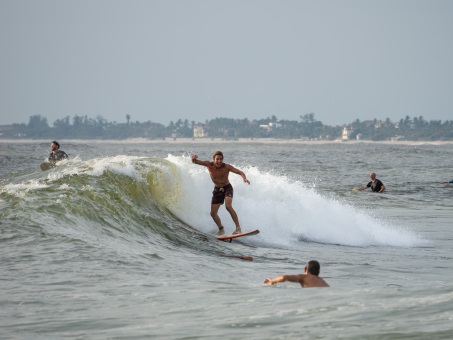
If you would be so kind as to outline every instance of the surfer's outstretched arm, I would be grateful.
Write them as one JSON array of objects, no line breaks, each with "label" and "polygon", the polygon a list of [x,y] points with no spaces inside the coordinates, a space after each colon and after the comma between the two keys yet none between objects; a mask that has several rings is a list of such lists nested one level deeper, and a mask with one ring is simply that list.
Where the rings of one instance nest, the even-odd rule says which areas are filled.
[{"label": "surfer's outstretched arm", "polygon": [[210,162],[208,161],[204,161],[198,160],[198,155],[194,154],[192,156],[191,154],[192,162],[192,163],[204,166],[206,166],[206,167],[210,165]]},{"label": "surfer's outstretched arm", "polygon": [[226,168],[230,171],[241,176],[244,182],[250,185],[250,183],[246,176],[244,172],[236,168],[229,164],[225,164]]},{"label": "surfer's outstretched arm", "polygon": [[284,275],[278,276],[274,278],[266,278],[264,282],[264,283],[269,284],[274,284],[283,282],[287,281],[292,282],[300,282],[302,278],[300,277],[304,274],[299,274],[301,275]]}]

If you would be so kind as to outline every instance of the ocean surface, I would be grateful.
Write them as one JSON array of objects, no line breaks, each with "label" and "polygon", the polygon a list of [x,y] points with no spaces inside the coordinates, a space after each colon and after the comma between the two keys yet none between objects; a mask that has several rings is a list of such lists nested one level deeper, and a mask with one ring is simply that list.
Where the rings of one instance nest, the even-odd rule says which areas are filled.
[{"label": "ocean surface", "polygon": [[[70,160],[48,171],[41,171],[38,166],[48,156],[50,142],[0,142],[0,339],[228,339],[453,339],[453,185],[434,183],[453,179],[453,145],[430,143],[418,145],[355,143],[310,144],[215,141],[211,143],[181,143],[176,140],[163,143],[101,143],[62,140],[60,148],[69,154]],[[258,228],[261,234],[235,240],[231,243],[218,241],[213,237],[216,227],[209,214],[213,185],[205,167],[191,164],[190,153],[197,153],[202,160],[210,159],[215,150],[224,151],[225,161],[244,171],[252,185],[244,184],[239,175],[229,174],[235,195],[233,203],[244,231]],[[282,283],[272,286],[263,284],[264,278],[303,272],[306,261],[317,259],[321,265],[321,275],[332,287],[305,289],[294,283]],[[372,170],[388,189],[382,194],[351,191],[368,182]],[[220,216],[228,234],[235,229],[229,214],[221,207]],[[244,261],[234,256],[252,256],[254,261]]]}]

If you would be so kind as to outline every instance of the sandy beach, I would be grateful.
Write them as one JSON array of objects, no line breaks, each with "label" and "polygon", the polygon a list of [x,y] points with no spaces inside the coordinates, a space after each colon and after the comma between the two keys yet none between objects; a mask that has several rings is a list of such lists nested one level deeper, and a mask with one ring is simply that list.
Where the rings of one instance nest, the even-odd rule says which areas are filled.
[{"label": "sandy beach", "polygon": [[[81,144],[85,143],[94,144],[154,144],[197,143],[201,144],[218,143],[251,143],[274,144],[302,144],[311,145],[334,144],[377,144],[400,145],[444,145],[453,144],[453,141],[410,141],[406,140],[392,141],[351,140],[314,140],[292,139],[258,138],[241,138],[235,139],[213,138],[175,138],[157,139],[135,138],[119,140],[104,140],[82,139],[62,139],[58,140],[61,144],[76,143]],[[40,143],[50,143],[52,140],[40,139],[0,139],[0,143],[27,143],[31,144]]]}]

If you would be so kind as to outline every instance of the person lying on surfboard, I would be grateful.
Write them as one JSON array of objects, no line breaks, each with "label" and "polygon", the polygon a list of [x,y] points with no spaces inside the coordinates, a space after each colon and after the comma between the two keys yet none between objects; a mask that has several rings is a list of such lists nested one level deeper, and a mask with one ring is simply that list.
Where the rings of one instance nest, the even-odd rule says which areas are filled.
[{"label": "person lying on surfboard", "polygon": [[442,184],[453,184],[453,179],[448,182],[435,182],[433,183]]},{"label": "person lying on surfboard", "polygon": [[192,155],[192,163],[207,167],[212,180],[215,185],[211,202],[211,209],[210,214],[219,229],[217,235],[224,235],[225,231],[220,218],[218,215],[218,211],[221,205],[225,202],[225,207],[230,214],[236,226],[236,230],[232,234],[238,234],[242,233],[238,217],[232,206],[233,196],[233,188],[229,181],[229,173],[232,172],[241,176],[244,182],[250,185],[250,183],[243,172],[229,164],[223,163],[223,153],[220,151],[216,151],[213,155],[213,162],[197,160],[198,156],[197,154]]},{"label": "person lying on surfboard", "polygon": [[68,159],[68,156],[64,151],[60,150],[59,151],[60,145],[57,141],[52,141],[50,146],[51,150],[51,152],[48,158],[48,161],[53,164],[54,164],[58,161],[65,159]]},{"label": "person lying on surfboard", "polygon": [[299,283],[303,288],[322,287],[330,287],[326,281],[319,276],[320,270],[320,266],[319,262],[315,260],[312,260],[307,263],[304,270],[304,274],[292,275],[284,275],[273,278],[266,278],[264,281],[265,284],[274,284],[287,281]]}]

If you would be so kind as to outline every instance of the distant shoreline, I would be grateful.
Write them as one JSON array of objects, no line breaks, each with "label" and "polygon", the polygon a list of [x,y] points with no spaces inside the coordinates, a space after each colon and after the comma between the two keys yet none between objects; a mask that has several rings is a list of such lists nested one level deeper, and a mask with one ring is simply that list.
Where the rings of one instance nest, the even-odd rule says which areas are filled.
[{"label": "distant shoreline", "polygon": [[[221,143],[247,143],[270,144],[298,144],[315,145],[338,144],[373,144],[396,145],[446,145],[453,144],[453,141],[381,141],[359,140],[352,140],[344,141],[340,140],[328,141],[325,140],[313,141],[298,139],[257,138],[244,138],[234,139],[212,138],[198,138],[194,139],[190,138],[170,138],[153,140],[144,138],[130,138],[132,139],[116,140],[78,139],[59,139],[58,141],[62,144],[76,143],[83,144],[81,143],[100,144],[198,144]],[[0,139],[0,143],[26,143],[30,144],[37,143],[50,143],[51,139]]]}]

